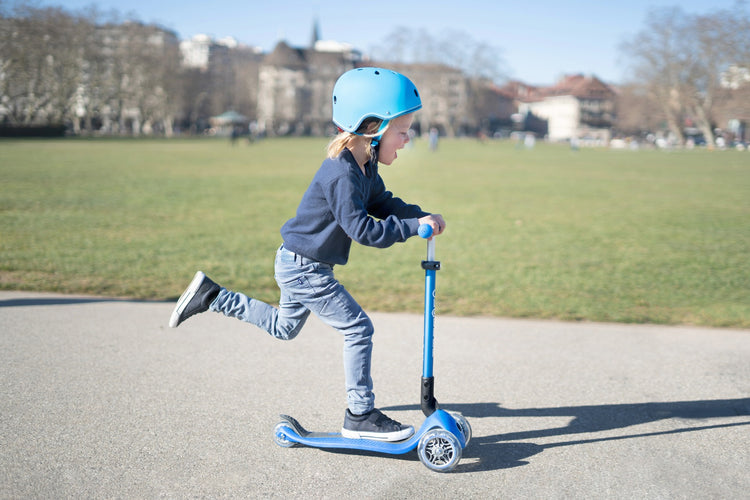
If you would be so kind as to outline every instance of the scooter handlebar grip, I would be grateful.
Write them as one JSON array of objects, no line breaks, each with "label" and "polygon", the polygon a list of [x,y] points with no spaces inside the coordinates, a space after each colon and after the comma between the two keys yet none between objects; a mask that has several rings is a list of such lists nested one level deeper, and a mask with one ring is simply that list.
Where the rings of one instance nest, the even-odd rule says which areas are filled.
[{"label": "scooter handlebar grip", "polygon": [[433,230],[431,225],[424,223],[426,224],[421,224],[418,229],[418,235],[422,238],[427,239],[431,237],[433,233]]}]

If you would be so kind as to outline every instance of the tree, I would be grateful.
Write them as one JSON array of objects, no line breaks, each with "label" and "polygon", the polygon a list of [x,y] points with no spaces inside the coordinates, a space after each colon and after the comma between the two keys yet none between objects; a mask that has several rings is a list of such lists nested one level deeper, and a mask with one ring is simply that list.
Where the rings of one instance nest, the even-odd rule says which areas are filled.
[{"label": "tree", "polygon": [[43,123],[62,123],[70,116],[75,104],[75,99],[80,83],[82,60],[80,33],[80,19],[58,8],[33,9],[21,4],[14,12],[14,17],[2,17],[2,41],[0,56],[0,66],[2,73],[0,91],[6,111],[6,119],[13,124],[25,125]]},{"label": "tree", "polygon": [[394,65],[407,66],[402,69],[412,77],[419,88],[423,99],[441,104],[422,111],[419,127],[423,131],[435,126],[450,137],[459,134],[473,134],[486,125],[489,119],[485,115],[492,115],[495,109],[504,105],[493,93],[493,85],[504,78],[504,64],[499,50],[485,43],[475,41],[471,36],[462,31],[445,31],[437,39],[425,30],[414,31],[401,26],[387,36],[383,45],[372,49],[373,58],[381,60],[383,65],[390,67]]},{"label": "tree", "polygon": [[616,134],[639,137],[658,129],[660,124],[665,122],[665,117],[661,108],[653,105],[646,90],[640,85],[629,83],[618,87],[616,101],[617,114],[615,124]]},{"label": "tree", "polygon": [[651,101],[660,108],[665,118],[668,129],[681,142],[685,141],[682,124],[684,119],[684,74],[686,54],[684,44],[687,22],[686,14],[679,8],[670,8],[653,11],[647,17],[646,27],[642,30],[630,41],[623,44],[622,49],[633,61],[632,79],[645,89]]},{"label": "tree", "polygon": [[135,22],[129,22],[121,25],[120,62],[127,70],[123,76],[124,80],[121,88],[123,101],[128,108],[124,110],[132,121],[131,129],[134,134],[151,133],[157,129],[171,136],[172,124],[175,115],[174,78],[178,71],[179,58],[177,37],[174,33],[166,31],[154,25],[146,25]]},{"label": "tree", "polygon": [[2,14],[0,25],[0,96],[5,120],[14,125],[45,124],[66,124],[76,133],[94,130],[93,120],[99,120],[106,131],[124,133],[140,133],[144,127],[170,134],[177,106],[179,55],[176,35],[157,26],[128,21],[119,24],[116,19],[103,23],[95,8],[84,14],[72,14],[60,8],[36,8],[23,3],[16,6],[10,15]]},{"label": "tree", "polygon": [[485,43],[476,41],[468,33],[458,30],[452,30],[443,32],[438,39],[424,29],[416,31],[403,27],[398,27],[392,33],[385,37],[383,44],[372,49],[372,55],[374,59],[395,63],[440,64],[460,69],[467,77],[483,79],[499,82],[505,76],[504,63],[500,50]]},{"label": "tree", "polygon": [[687,15],[679,8],[662,9],[650,11],[645,27],[631,40],[624,43],[620,49],[631,59],[633,70],[633,82],[646,89],[652,102],[662,110],[669,129],[680,142],[684,142],[684,125],[690,121],[701,131],[709,145],[714,145],[714,108],[722,93],[721,77],[731,66],[750,62],[750,23],[743,3],[738,2],[732,9],[716,11],[705,15]]}]

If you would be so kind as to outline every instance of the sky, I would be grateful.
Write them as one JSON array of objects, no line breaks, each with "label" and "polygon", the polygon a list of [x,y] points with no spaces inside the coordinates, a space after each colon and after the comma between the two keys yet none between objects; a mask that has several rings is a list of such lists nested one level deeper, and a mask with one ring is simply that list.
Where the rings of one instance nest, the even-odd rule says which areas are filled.
[{"label": "sky", "polygon": [[295,47],[309,47],[314,23],[317,19],[320,39],[348,43],[368,55],[375,47],[382,46],[398,28],[404,27],[415,33],[423,29],[438,41],[443,33],[465,33],[476,43],[480,42],[498,49],[507,77],[537,85],[552,85],[563,75],[577,73],[592,74],[609,83],[625,81],[627,68],[619,47],[622,42],[633,37],[645,27],[648,13],[653,9],[678,6],[687,14],[708,14],[720,9],[730,9],[737,4],[735,0],[630,0],[626,2],[537,0],[533,2],[498,0],[465,0],[440,2],[436,0],[326,1],[276,0],[89,0],[34,0],[36,6],[61,6],[72,13],[94,5],[102,12],[117,11],[124,17],[157,24],[176,32],[180,40],[205,33],[216,39],[230,36],[242,43],[270,52],[281,39]]}]

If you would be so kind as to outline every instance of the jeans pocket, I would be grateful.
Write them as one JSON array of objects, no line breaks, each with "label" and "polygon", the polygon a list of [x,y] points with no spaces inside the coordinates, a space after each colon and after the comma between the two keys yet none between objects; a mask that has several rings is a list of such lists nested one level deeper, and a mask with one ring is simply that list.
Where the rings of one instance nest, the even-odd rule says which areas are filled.
[{"label": "jeans pocket", "polygon": [[292,256],[290,261],[287,257],[281,253],[276,263],[275,270],[275,279],[280,287],[291,292],[297,292],[311,287],[307,278],[308,274],[314,272],[313,265],[302,265],[295,261],[293,254],[287,254]]}]

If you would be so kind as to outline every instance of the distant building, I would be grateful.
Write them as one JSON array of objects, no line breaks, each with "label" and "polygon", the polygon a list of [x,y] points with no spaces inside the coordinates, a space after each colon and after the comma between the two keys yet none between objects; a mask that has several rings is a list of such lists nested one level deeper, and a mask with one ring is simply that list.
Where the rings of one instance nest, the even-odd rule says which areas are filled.
[{"label": "distant building", "polygon": [[732,65],[725,71],[721,73],[720,82],[722,88],[736,90],[748,85],[750,85],[750,68],[738,65]]},{"label": "distant building", "polygon": [[324,50],[293,48],[281,40],[272,52],[265,57],[260,66],[259,73],[257,111],[258,130],[269,135],[324,135],[331,130],[331,93],[335,82],[339,75],[359,64],[361,57],[360,53],[346,46],[339,47],[340,50]]},{"label": "distant building", "polygon": [[[504,135],[514,130],[531,132],[554,141],[576,138],[608,142],[615,117],[615,92],[595,76],[567,75],[551,87],[533,86],[514,80],[500,88],[489,81],[467,77],[460,69],[441,64],[409,64],[364,60],[362,54],[350,44],[319,40],[319,28],[316,20],[313,27],[309,48],[293,47],[281,40],[270,53],[257,56],[259,60],[248,59],[232,71],[237,74],[241,67],[252,66],[258,74],[251,86],[248,80],[247,90],[252,92],[255,109],[244,112],[254,120],[254,129],[262,135],[329,135],[334,131],[331,119],[331,93],[336,80],[344,71],[363,66],[379,66],[399,71],[413,80],[420,92],[424,107],[415,115],[414,127],[421,135],[434,128],[443,136]],[[238,50],[231,40],[214,41],[204,35],[198,35],[180,44],[184,66],[218,74],[216,69],[227,65],[220,63]]]},{"label": "distant building", "polygon": [[530,114],[547,121],[548,127],[548,139],[554,141],[569,140],[575,138],[592,140],[607,143],[611,137],[611,131],[615,118],[615,90],[594,76],[576,74],[565,76],[551,87],[534,87],[515,82],[514,89],[519,103],[518,112],[523,116]]},{"label": "distant building", "polygon": [[180,41],[180,49],[182,56],[182,65],[191,68],[207,69],[210,55],[210,47],[213,43],[211,39],[208,35],[198,34],[187,40]]},{"label": "distant building", "polygon": [[209,68],[210,64],[214,64],[217,59],[226,59],[230,51],[237,49],[240,45],[233,37],[225,37],[218,40],[214,40],[206,34],[197,34],[189,39],[181,41],[179,45],[182,58],[182,67],[198,69],[206,72]]},{"label": "distant building", "polygon": [[730,141],[739,141],[742,148],[750,148],[750,91],[750,71],[746,67],[732,66],[722,75],[721,86],[716,97],[716,102],[714,110],[714,115],[717,126],[722,130]]},{"label": "distant building", "polygon": [[382,62],[372,64],[397,71],[405,75],[411,79],[419,90],[423,106],[415,116],[414,127],[418,133],[427,133],[431,128],[436,128],[442,136],[455,136],[476,123],[470,112],[470,90],[469,82],[460,70],[441,64],[398,64]]}]

